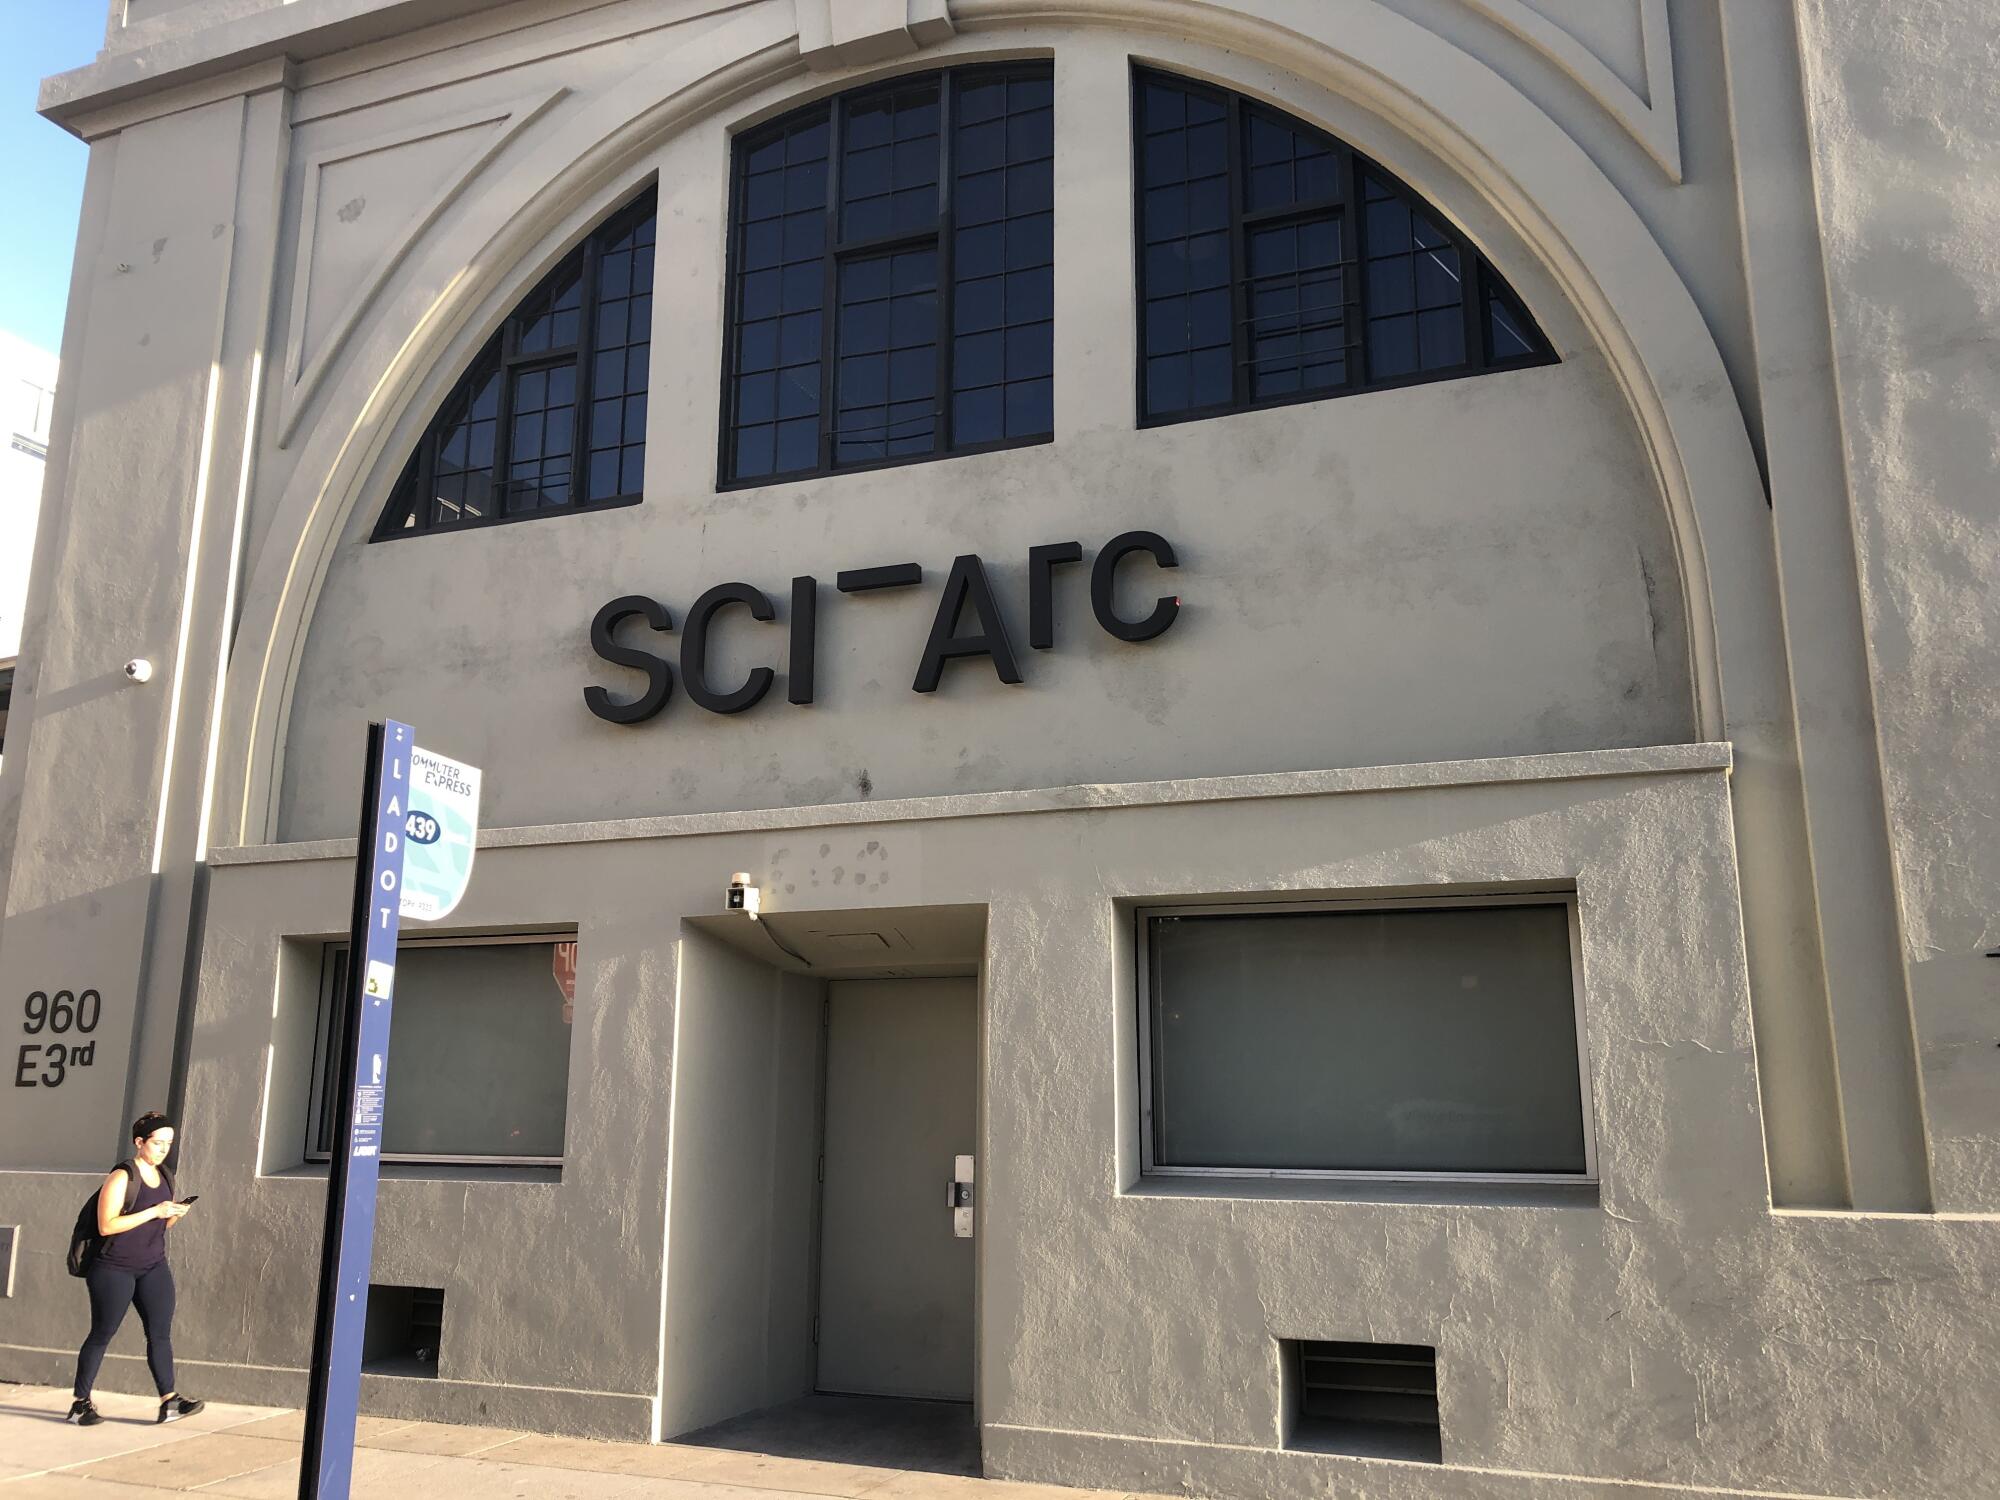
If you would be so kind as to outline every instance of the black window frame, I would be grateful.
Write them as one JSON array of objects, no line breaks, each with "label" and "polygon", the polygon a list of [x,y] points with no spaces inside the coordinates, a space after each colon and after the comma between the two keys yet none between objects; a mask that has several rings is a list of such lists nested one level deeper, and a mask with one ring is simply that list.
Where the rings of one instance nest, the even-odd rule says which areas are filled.
[{"label": "black window frame", "polygon": [[[1130,70],[1135,329],[1134,404],[1137,426],[1143,429],[1559,363],[1560,357],[1521,297],[1446,215],[1381,165],[1310,122],[1262,101],[1167,70],[1135,64]],[[1219,104],[1225,111],[1229,222],[1232,396],[1229,401],[1156,414],[1147,412],[1148,337],[1145,208],[1145,88],[1154,81]],[[1347,381],[1340,386],[1250,397],[1249,314],[1245,304],[1250,230],[1306,221],[1334,213],[1341,228],[1340,258]],[[1375,379],[1368,377],[1364,172],[1425,217],[1457,249],[1465,291],[1461,298],[1465,360],[1454,366]],[[1253,113],[1321,141],[1334,156],[1339,193],[1259,211],[1246,210],[1246,124]],[[1497,300],[1537,342],[1532,354],[1502,359],[1492,355],[1488,306]]]},{"label": "black window frame", "polygon": [[[444,534],[549,517],[613,509],[642,503],[643,489],[618,492],[596,500],[577,498],[587,490],[600,269],[610,246],[649,217],[655,221],[654,252],[657,260],[657,183],[649,183],[603,219],[519,299],[439,404],[398,477],[369,538],[370,543]],[[435,478],[439,447],[455,416],[489,374],[499,374],[490,496],[498,499],[511,481],[508,451],[516,383],[520,375],[567,366],[575,368],[569,501],[444,522],[437,520]],[[521,351],[521,331],[547,295],[562,285],[573,271],[578,275],[578,334],[570,345]],[[415,525],[404,524],[413,503],[421,509]],[[620,393],[624,396],[649,394],[649,387]]]},{"label": "black window frame", "polygon": [[[1054,441],[1053,416],[1049,432],[966,444],[953,443],[953,358],[955,331],[954,241],[958,227],[955,182],[959,96],[969,85],[1031,78],[1050,83],[1053,119],[1053,60],[1026,58],[902,74],[828,96],[738,133],[731,141],[716,487],[718,494],[1049,444]],[[750,154],[773,137],[822,119],[826,122],[825,233],[819,255],[822,271],[818,430],[815,466],[732,478],[736,457],[740,286],[745,273],[743,200]],[[838,461],[837,399],[839,282],[842,265],[925,247],[935,250],[938,305],[935,401],[936,445],[931,451],[848,462]],[[928,82],[936,82],[939,121],[938,214],[932,227],[843,242],[840,167],[844,121],[854,108]]]}]

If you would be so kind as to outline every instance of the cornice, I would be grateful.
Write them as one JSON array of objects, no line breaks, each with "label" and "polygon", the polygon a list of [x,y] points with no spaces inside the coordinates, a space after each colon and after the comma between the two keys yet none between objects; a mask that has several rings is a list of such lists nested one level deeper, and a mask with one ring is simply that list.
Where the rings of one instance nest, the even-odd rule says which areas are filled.
[{"label": "cornice", "polygon": [[[125,51],[107,51],[90,64],[42,80],[37,107],[41,115],[82,138],[103,133],[103,119],[138,120],[188,106],[171,100],[209,90],[247,69],[294,64],[493,10],[492,0],[294,0],[288,4],[161,39]],[[551,11],[593,9],[604,0],[576,0],[547,7]]]}]

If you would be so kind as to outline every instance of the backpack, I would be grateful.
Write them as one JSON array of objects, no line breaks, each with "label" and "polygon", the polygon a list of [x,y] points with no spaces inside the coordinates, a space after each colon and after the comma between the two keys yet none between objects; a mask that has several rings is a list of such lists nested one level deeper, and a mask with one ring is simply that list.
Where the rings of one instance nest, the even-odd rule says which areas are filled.
[{"label": "backpack", "polygon": [[[74,1277],[85,1277],[105,1239],[97,1231],[97,1204],[102,1185],[83,1204],[76,1219],[66,1261],[68,1273]],[[125,1170],[128,1176],[126,1195],[120,1213],[128,1214],[134,1211],[142,1182],[135,1161],[127,1159],[115,1165],[112,1171]],[[171,1198],[176,1195],[174,1174],[162,1165],[158,1170]]]}]

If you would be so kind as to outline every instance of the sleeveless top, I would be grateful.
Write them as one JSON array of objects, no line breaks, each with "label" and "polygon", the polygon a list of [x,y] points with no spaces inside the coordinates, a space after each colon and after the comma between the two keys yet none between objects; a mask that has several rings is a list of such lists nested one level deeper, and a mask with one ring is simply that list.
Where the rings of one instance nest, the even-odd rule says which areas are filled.
[{"label": "sleeveless top", "polygon": [[[97,1259],[99,1263],[131,1271],[148,1270],[165,1260],[167,1226],[164,1220],[154,1219],[128,1231],[104,1238]],[[136,1178],[138,1195],[131,1211],[139,1212],[168,1200],[170,1192],[163,1174],[158,1186],[149,1186],[142,1177]],[[126,1170],[129,1177],[135,1170],[128,1164]]]}]

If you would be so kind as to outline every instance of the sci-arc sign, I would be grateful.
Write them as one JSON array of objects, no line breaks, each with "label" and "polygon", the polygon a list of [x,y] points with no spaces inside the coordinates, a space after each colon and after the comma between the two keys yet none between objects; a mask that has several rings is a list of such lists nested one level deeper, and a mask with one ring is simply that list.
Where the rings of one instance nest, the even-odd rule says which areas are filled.
[{"label": "sci-arc sign", "polygon": [[[948,661],[987,657],[1001,682],[1021,683],[1019,662],[981,558],[968,553],[953,560],[912,685],[917,693],[936,691]],[[636,698],[622,699],[593,684],[582,693],[591,713],[616,724],[638,723],[659,714],[673,693],[674,672],[665,658],[641,646],[617,641],[618,628],[632,618],[661,633],[675,629],[668,607],[644,594],[613,598],[598,611],[589,629],[592,647],[601,659],[645,673],[648,686]],[[726,691],[711,682],[707,668],[708,640],[718,614],[730,605],[741,605],[759,622],[776,618],[771,598],[750,584],[731,581],[706,590],[689,608],[680,628],[679,675],[689,698],[711,712],[734,715],[760,702],[776,680],[773,667],[757,665],[742,683]],[[1160,596],[1144,618],[1128,619],[1117,614],[1113,588],[1120,563],[1139,553],[1164,570],[1179,566],[1172,546],[1155,532],[1131,531],[1113,538],[1097,553],[1091,568],[1090,604],[1098,624],[1116,639],[1137,643],[1158,637],[1172,625],[1181,606],[1178,597]],[[787,701],[799,706],[814,702],[819,584],[809,575],[792,579],[787,670]],[[1055,645],[1053,577],[1056,567],[1082,562],[1082,544],[1071,541],[1029,548],[1029,647],[1046,651]],[[924,577],[919,563],[909,562],[842,571],[836,577],[837,591],[850,595],[914,586]]]}]

